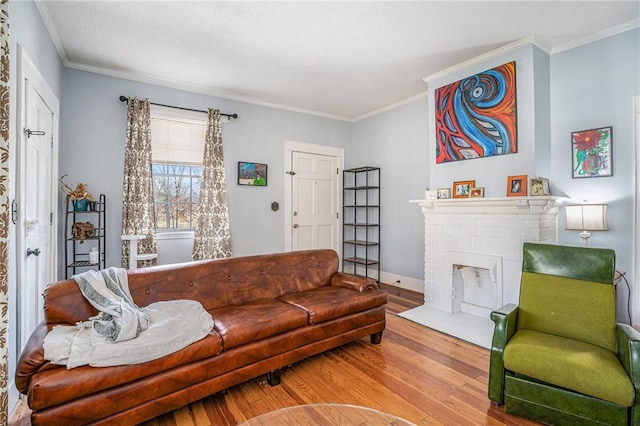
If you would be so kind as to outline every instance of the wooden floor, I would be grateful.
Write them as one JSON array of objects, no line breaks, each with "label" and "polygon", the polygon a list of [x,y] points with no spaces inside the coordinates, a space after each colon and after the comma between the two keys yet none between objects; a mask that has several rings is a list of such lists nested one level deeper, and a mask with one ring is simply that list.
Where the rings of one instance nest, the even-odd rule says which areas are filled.
[{"label": "wooden floor", "polygon": [[[365,338],[296,363],[284,369],[280,386],[270,387],[263,377],[255,379],[146,422],[144,426],[179,426],[235,425],[256,416],[282,408],[297,405],[319,403],[339,403],[369,407],[398,416],[418,425],[532,425],[536,423],[506,414],[503,408],[492,406],[487,397],[489,351],[399,317],[395,314],[422,304],[422,295],[393,287],[385,286],[389,292],[389,303],[387,307],[387,326],[380,345],[373,345]],[[13,418],[11,424],[28,425],[28,413],[19,419]]]}]

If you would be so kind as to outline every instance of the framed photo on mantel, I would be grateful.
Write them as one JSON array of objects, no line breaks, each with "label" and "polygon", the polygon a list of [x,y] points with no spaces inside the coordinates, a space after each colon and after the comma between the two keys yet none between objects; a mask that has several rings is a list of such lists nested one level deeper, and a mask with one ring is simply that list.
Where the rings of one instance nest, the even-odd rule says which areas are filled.
[{"label": "framed photo on mantel", "polygon": [[511,197],[512,196],[527,196],[527,175],[518,175],[516,176],[509,176],[507,184],[507,196]]},{"label": "framed photo on mantel", "polygon": [[453,198],[469,198],[470,193],[471,189],[475,187],[475,180],[469,180],[467,181],[458,181],[453,183]]},{"label": "framed photo on mantel", "polygon": [[529,191],[529,196],[546,196],[551,195],[549,183],[549,179],[540,177],[530,178]]}]

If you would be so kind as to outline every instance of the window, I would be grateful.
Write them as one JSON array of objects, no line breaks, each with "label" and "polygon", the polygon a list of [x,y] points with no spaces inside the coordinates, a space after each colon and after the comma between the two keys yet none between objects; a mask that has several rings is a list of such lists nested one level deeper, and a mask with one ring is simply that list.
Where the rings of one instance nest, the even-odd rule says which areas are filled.
[{"label": "window", "polygon": [[152,150],[152,171],[153,177],[156,223],[156,230],[161,231],[189,231],[193,229],[198,202],[206,128],[206,114],[179,110],[171,108],[152,106],[151,114]]},{"label": "window", "polygon": [[[205,113],[151,105],[151,116],[152,172],[153,176],[156,222],[156,229],[161,232],[193,230],[196,212],[198,203],[207,124],[207,117]],[[221,123],[229,121],[223,117]]]},{"label": "window", "polygon": [[193,222],[197,208],[200,185],[201,167],[189,165],[153,163],[152,167],[154,190],[156,225],[157,231],[184,230],[193,230]]}]

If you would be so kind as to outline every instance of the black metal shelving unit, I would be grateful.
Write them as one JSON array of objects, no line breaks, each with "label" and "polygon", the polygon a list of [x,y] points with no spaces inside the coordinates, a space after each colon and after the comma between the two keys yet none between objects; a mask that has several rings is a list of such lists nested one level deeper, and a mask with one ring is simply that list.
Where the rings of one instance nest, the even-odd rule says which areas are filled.
[{"label": "black metal shelving unit", "polygon": [[378,282],[380,281],[380,168],[376,167],[365,166],[356,168],[347,169],[343,171],[343,251],[342,271],[373,278]]},{"label": "black metal shelving unit", "polygon": [[[71,199],[67,196],[66,203],[65,234],[65,275],[67,279],[79,269],[83,270],[92,269],[104,269],[106,264],[106,256],[105,252],[106,248],[106,198],[104,194],[100,194],[95,204],[94,208],[84,211],[75,211]],[[74,236],[72,228],[74,224],[80,222],[91,222],[94,226],[94,235],[90,237],[79,238]],[[89,252],[92,247],[97,247],[98,255],[98,262],[91,262],[89,258]]]}]

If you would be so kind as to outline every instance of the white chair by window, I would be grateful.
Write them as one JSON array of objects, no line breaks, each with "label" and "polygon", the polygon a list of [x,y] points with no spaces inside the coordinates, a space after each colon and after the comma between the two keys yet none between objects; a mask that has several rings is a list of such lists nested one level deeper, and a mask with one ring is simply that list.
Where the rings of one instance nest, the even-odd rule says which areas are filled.
[{"label": "white chair by window", "polygon": [[122,235],[121,240],[125,241],[129,241],[129,270],[134,270],[138,268],[138,261],[151,260],[157,258],[157,253],[145,254],[138,254],[137,245],[139,240],[143,240],[148,237],[145,235]]}]

